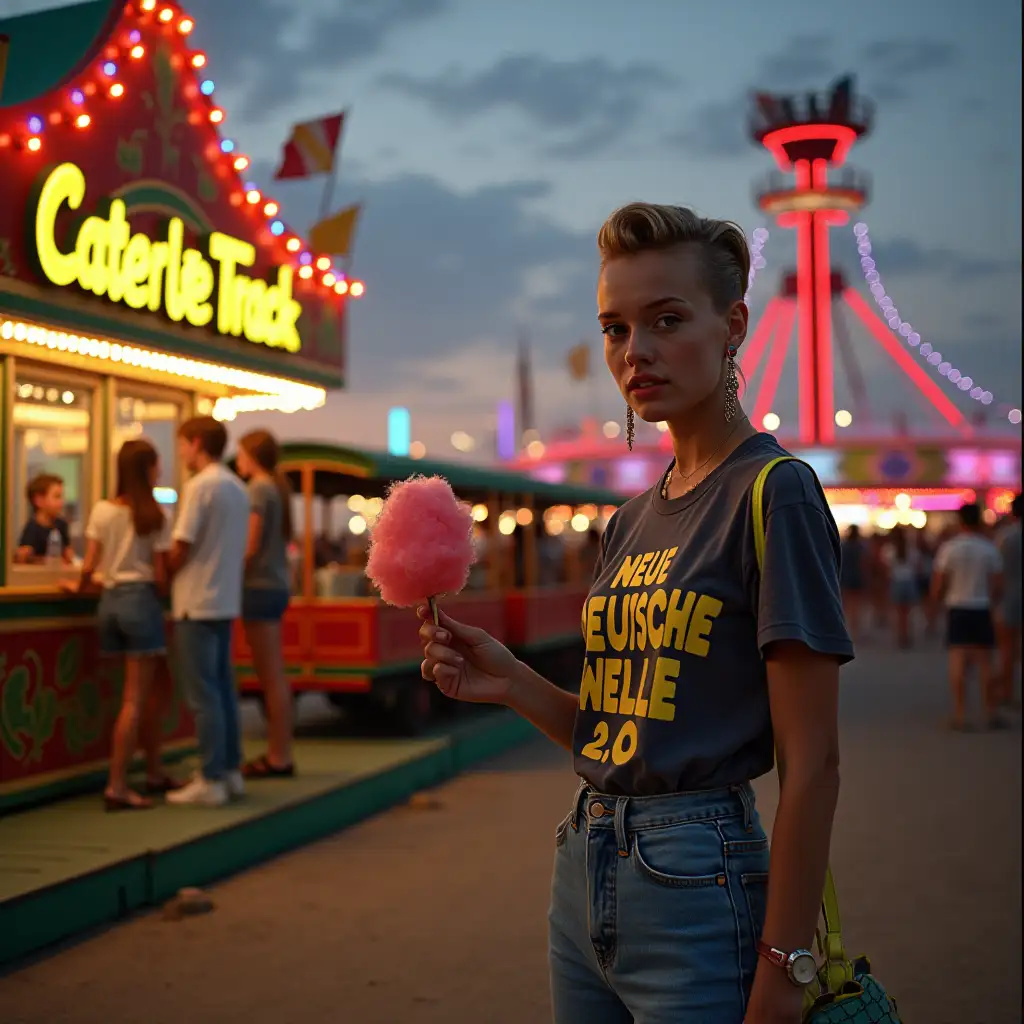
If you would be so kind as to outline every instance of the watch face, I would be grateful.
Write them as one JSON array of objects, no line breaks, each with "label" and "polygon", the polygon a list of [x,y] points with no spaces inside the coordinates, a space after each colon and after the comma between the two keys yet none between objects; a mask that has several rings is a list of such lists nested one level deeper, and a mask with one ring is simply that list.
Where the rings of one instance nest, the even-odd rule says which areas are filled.
[{"label": "watch face", "polygon": [[794,955],[790,963],[790,971],[792,979],[799,985],[808,985],[814,980],[817,970],[817,964],[812,954],[804,950]]}]

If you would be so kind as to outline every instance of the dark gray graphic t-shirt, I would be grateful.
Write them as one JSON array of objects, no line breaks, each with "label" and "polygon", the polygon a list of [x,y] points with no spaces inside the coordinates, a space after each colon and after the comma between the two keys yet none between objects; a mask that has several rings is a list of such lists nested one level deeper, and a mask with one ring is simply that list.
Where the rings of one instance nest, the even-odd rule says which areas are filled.
[{"label": "dark gray graphic t-shirt", "polygon": [[713,788],[747,781],[771,771],[775,759],[763,650],[775,640],[797,640],[844,663],[854,657],[839,595],[840,537],[817,478],[806,464],[786,461],[771,470],[763,493],[767,531],[762,574],[757,567],[750,496],[757,473],[772,459],[787,454],[769,434],[758,434],[743,443],[693,491],[672,501],[661,498],[660,485],[622,505],[608,524],[582,622],[586,652],[574,738],[575,771],[602,793],[641,796]]}]

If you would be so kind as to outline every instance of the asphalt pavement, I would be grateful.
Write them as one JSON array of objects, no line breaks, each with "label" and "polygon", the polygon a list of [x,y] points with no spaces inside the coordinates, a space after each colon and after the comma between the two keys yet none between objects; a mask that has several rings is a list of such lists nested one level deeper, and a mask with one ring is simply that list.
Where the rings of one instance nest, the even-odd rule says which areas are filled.
[{"label": "asphalt pavement", "polygon": [[[576,785],[566,755],[540,739],[404,806],[226,882],[211,891],[216,908],[207,915],[168,923],[158,912],[138,917],[0,978],[0,1024],[323,1024],[542,1024],[549,1019],[545,926],[554,831]],[[1021,1020],[1021,739],[1019,718],[1005,731],[958,734],[942,727],[947,711],[942,652],[936,647],[904,653],[867,645],[844,675],[842,700],[843,786],[833,845],[833,860],[850,950],[871,954],[875,971],[899,1001],[906,1024],[1018,1024]],[[769,823],[777,795],[771,778],[757,783],[761,812]]]}]

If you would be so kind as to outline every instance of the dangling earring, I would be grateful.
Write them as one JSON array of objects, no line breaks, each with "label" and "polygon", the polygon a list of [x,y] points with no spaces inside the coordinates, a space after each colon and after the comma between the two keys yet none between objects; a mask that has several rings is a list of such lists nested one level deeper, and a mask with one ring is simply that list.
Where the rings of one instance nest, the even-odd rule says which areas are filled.
[{"label": "dangling earring", "polygon": [[739,384],[735,361],[736,347],[731,345],[727,349],[727,359],[725,389],[724,418],[727,422],[731,422],[736,415]]},{"label": "dangling earring", "polygon": [[627,405],[626,418],[626,438],[628,449],[632,452],[635,436],[635,415],[633,409]]}]

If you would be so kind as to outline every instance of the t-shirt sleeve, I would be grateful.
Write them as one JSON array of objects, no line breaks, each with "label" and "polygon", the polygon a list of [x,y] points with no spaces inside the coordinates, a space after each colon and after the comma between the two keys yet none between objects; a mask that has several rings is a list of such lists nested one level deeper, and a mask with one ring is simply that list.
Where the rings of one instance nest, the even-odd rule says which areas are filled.
[{"label": "t-shirt sleeve", "polygon": [[275,485],[265,479],[251,482],[248,488],[248,495],[250,512],[258,514],[261,518],[265,518],[269,507],[277,495],[277,489]]},{"label": "t-shirt sleeve", "polygon": [[103,538],[102,535],[105,522],[105,501],[100,501],[94,505],[89,517],[85,530],[85,536],[88,540],[101,542]]},{"label": "t-shirt sleeve", "polygon": [[33,519],[29,519],[24,526],[19,538],[18,545],[19,548],[35,546],[35,536],[36,532],[34,528],[35,524]]},{"label": "t-shirt sleeve", "polygon": [[820,486],[812,470],[802,464],[789,462],[774,468],[766,481],[764,509],[766,528],[764,557],[760,577],[758,604],[758,646],[763,652],[767,645],[780,640],[799,640],[816,653],[834,655],[842,663],[852,660],[854,654],[844,615],[839,580],[841,547],[839,533]]},{"label": "t-shirt sleeve", "polygon": [[201,523],[204,503],[202,499],[202,494],[198,492],[194,481],[190,481],[182,490],[182,499],[172,536],[174,541],[181,541],[188,544],[193,544],[197,540]]},{"label": "t-shirt sleeve", "polygon": [[63,550],[69,548],[71,545],[69,525],[65,520],[61,519],[55,521],[55,525],[61,537]]}]

